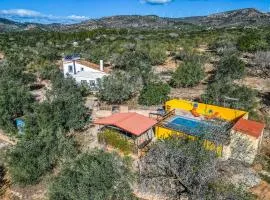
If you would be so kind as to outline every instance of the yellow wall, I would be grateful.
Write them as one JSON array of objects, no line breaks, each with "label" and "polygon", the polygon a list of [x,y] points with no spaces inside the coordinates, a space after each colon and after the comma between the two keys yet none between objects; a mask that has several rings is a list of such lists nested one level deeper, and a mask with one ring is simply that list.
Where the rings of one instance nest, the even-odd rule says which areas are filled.
[{"label": "yellow wall", "polygon": [[161,139],[165,139],[174,135],[177,136],[188,137],[190,139],[195,140],[196,138],[196,137],[180,132],[170,129],[158,126],[155,127],[155,132],[156,138]]},{"label": "yellow wall", "polygon": [[[198,105],[197,112],[200,114],[205,115],[209,115],[209,111],[212,110],[214,114],[216,112],[220,113],[219,114],[218,117],[225,120],[230,121],[234,121],[239,119],[242,117],[247,118],[249,113],[244,111],[232,109],[211,105],[199,103],[197,103]],[[174,99],[174,100],[167,101],[165,104],[166,111],[169,111],[175,109],[180,109],[188,111],[191,111],[195,102]]]},{"label": "yellow wall", "polygon": [[[198,138],[194,136],[193,136],[180,132],[170,129],[158,126],[156,126],[155,129],[155,133],[157,138],[160,139],[165,139],[171,136],[177,136],[187,138],[191,140],[195,140]],[[217,145],[211,141],[205,140],[204,143],[205,148],[211,151],[216,151],[218,156],[222,156],[223,146],[221,145]]]}]

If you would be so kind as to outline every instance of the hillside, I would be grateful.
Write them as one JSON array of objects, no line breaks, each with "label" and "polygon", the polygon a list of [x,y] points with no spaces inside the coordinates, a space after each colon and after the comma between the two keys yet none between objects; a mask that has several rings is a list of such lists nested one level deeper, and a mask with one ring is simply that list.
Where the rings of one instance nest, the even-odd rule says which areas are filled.
[{"label": "hillside", "polygon": [[37,29],[59,31],[75,31],[83,29],[84,30],[92,30],[98,28],[130,28],[153,29],[167,29],[190,30],[198,29],[203,28],[230,28],[234,27],[259,26],[265,26],[270,25],[270,14],[261,12],[255,9],[247,8],[249,9],[242,9],[219,13],[207,16],[203,16],[182,18],[164,18],[152,15],[143,16],[137,15],[127,15],[107,17],[102,18],[98,19],[93,19],[82,22],[81,23],[65,25],[61,24],[51,24],[47,25],[34,23],[22,23],[16,22],[9,20],[0,18],[0,31],[17,31],[33,29]]},{"label": "hillside", "polygon": [[247,9],[242,9],[225,12],[215,14],[207,16],[199,17],[194,17],[184,18],[180,20],[182,21],[193,24],[197,25],[216,28],[227,27],[251,26],[265,26],[270,24],[270,17],[269,13],[263,13],[255,9],[249,8]]},{"label": "hillside", "polygon": [[1,32],[6,31],[16,30],[20,30],[22,29],[24,25],[21,23],[12,21],[7,19],[1,18],[0,19],[0,30]]},{"label": "hillside", "polygon": [[[264,25],[258,22],[252,23],[248,20],[265,14],[250,9],[205,17],[178,19],[161,18],[156,16],[118,16],[86,21],[82,23],[69,25],[53,24],[48,25],[20,23],[2,19],[2,30],[11,32],[0,33],[0,133],[6,134],[3,141],[0,137],[0,199],[17,199],[26,200],[49,199],[71,199],[72,195],[79,199],[134,199],[133,194],[140,199],[201,199],[206,194],[211,194],[208,199],[230,199],[252,200],[249,188],[254,188],[253,193],[270,200],[266,195],[270,190],[270,141],[269,137],[270,121],[270,75],[269,71],[270,55],[270,30],[267,26],[248,30],[243,28],[211,29],[211,27],[233,27],[238,20],[237,26],[247,26],[245,24]],[[162,108],[167,99],[181,99],[236,109],[230,113],[236,117],[240,110],[249,111],[249,120],[254,120],[266,124],[262,145],[253,165],[245,164],[237,159],[219,160],[213,150],[218,143],[218,153],[231,143],[231,127],[235,124],[229,123],[224,126],[227,120],[218,116],[224,112],[220,108],[209,106],[197,113],[184,109],[177,112],[186,119],[191,117],[187,124],[197,123],[203,134],[196,131],[192,137],[197,134],[208,140],[213,151],[205,151],[203,140],[182,141],[175,136],[172,140],[150,139],[154,142],[145,147],[151,136],[139,137],[138,142],[142,142],[143,149],[137,154],[135,137],[125,131],[116,132],[108,130],[101,133],[101,128],[90,123],[100,118],[109,116],[120,107],[118,111],[142,114],[147,117],[151,115],[166,127],[167,121],[172,124],[166,128],[179,127],[172,120],[176,119],[173,112],[156,118],[157,110]],[[70,68],[70,64],[63,67],[62,58],[73,53],[80,55],[82,64],[87,67],[89,62],[97,64],[103,59],[104,71],[110,70],[110,74],[102,79],[97,80],[98,94],[90,81],[77,80],[69,78],[65,79],[60,70]],[[23,120],[26,124],[25,133],[17,137],[16,122]],[[248,141],[239,141],[240,153],[250,151]],[[13,135],[17,142],[14,146],[5,142],[7,137]],[[137,128],[146,123],[142,120],[131,120]],[[195,128],[179,124],[188,133]],[[28,29],[41,30],[57,30],[55,31],[15,31]],[[213,128],[205,130],[207,122]],[[204,30],[190,32],[191,28]],[[87,72],[83,66],[76,69]],[[197,169],[193,175],[188,169]],[[119,196],[112,198],[110,191]],[[241,22],[240,16],[245,16],[245,21]],[[97,153],[96,148],[105,150]],[[189,102],[190,106],[200,105]],[[118,185],[114,180],[121,180]],[[97,198],[90,195],[99,194]],[[179,133],[176,129],[171,133]],[[155,132],[153,136],[162,134]],[[122,132],[127,133],[121,137]]]},{"label": "hillside", "polygon": [[68,29],[81,28],[85,29],[106,28],[137,28],[158,29],[185,29],[196,28],[196,26],[189,23],[188,23],[167,18],[163,18],[156,16],[147,16],[132,15],[128,16],[118,16],[106,17],[96,20],[88,20],[84,22],[77,24],[62,26],[62,29]]}]

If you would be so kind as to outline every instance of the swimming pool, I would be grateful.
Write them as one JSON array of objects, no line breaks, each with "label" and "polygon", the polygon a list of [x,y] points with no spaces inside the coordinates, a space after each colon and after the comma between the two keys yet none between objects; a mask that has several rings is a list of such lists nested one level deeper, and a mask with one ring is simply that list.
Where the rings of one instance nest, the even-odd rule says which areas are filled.
[{"label": "swimming pool", "polygon": [[175,116],[177,117],[174,117],[169,120],[168,121],[165,126],[172,129],[189,134],[194,135],[201,135],[209,132],[217,127],[216,125],[210,122],[203,121],[190,118],[188,118],[180,116]]}]

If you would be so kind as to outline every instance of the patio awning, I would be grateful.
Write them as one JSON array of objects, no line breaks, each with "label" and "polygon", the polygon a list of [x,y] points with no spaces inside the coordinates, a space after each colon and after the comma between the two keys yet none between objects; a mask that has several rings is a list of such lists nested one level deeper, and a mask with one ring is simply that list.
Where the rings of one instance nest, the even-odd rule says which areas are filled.
[{"label": "patio awning", "polygon": [[95,121],[94,120],[94,124],[114,126],[128,132],[132,134],[132,135],[139,136],[154,126],[157,122],[156,120],[152,119],[136,113],[117,113],[108,117],[102,118]]}]

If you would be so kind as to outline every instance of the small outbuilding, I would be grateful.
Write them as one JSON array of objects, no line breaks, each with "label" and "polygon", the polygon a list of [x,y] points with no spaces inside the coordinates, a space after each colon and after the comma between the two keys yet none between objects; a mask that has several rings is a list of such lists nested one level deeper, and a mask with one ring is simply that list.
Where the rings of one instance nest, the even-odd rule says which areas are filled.
[{"label": "small outbuilding", "polygon": [[120,131],[122,134],[130,139],[132,139],[138,148],[142,148],[148,144],[154,137],[154,135],[153,126],[157,124],[157,120],[149,118],[145,116],[135,113],[117,113],[108,117],[102,118],[94,121],[94,124],[101,125],[104,127],[107,127],[114,128]]},{"label": "small outbuilding", "polygon": [[236,159],[244,161],[248,163],[252,163],[254,160],[260,148],[263,137],[264,132],[265,124],[254,121],[241,118],[233,127],[231,131],[231,144],[230,142],[231,156],[229,157]]}]

